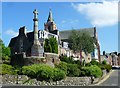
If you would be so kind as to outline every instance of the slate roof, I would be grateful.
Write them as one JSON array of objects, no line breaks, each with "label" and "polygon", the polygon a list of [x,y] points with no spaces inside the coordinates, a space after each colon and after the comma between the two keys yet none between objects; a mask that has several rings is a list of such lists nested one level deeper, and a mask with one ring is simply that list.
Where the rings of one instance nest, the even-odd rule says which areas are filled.
[{"label": "slate roof", "polygon": [[[33,43],[34,35],[34,33],[33,32],[29,32],[27,33],[27,37],[29,41],[29,42]],[[19,36],[12,38],[9,44],[9,48],[10,47],[14,46],[17,41],[17,40]]]},{"label": "slate roof", "polygon": [[[61,41],[62,40],[68,39],[72,32],[72,30],[63,30],[65,31],[60,31],[59,33]],[[77,29],[73,29],[79,32],[81,31],[84,32],[89,32],[91,37],[95,37],[95,35],[94,35],[96,31],[95,31],[94,27],[92,28],[87,28]]]},{"label": "slate roof", "polygon": [[15,37],[11,39],[9,45],[7,46],[11,47],[15,45],[15,41],[16,42],[18,37]]}]

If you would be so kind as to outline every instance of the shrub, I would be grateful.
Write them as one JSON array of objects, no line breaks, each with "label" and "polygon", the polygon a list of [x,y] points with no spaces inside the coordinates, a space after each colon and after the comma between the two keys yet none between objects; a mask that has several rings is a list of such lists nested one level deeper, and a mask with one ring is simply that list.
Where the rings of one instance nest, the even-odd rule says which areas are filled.
[{"label": "shrub", "polygon": [[49,67],[50,66],[47,66],[43,67],[40,69],[39,70],[37,73],[37,78],[41,80],[47,80],[48,81],[53,79],[54,77],[53,68]]},{"label": "shrub", "polygon": [[81,70],[80,71],[79,77],[80,76],[86,76],[86,75],[85,71]]},{"label": "shrub", "polygon": [[80,70],[79,70],[77,65],[75,64],[68,64],[67,67],[67,76],[74,77],[78,77],[80,73]]},{"label": "shrub", "polygon": [[72,64],[76,62],[73,61],[73,57],[68,57],[65,55],[61,55],[60,58],[60,60],[65,62],[68,63]]},{"label": "shrub", "polygon": [[14,68],[15,67],[10,66],[12,65],[3,64],[1,65],[2,67],[2,75],[7,74],[13,75],[17,74]]},{"label": "shrub", "polygon": [[57,65],[56,63],[55,67],[60,69],[64,71],[66,75],[67,73],[67,63],[65,62],[61,62]]},{"label": "shrub", "polygon": [[86,63],[85,66],[91,66],[93,64],[89,63]]},{"label": "shrub", "polygon": [[36,72],[34,67],[30,66],[23,66],[22,69],[22,74],[27,75],[33,77],[37,76],[36,75]]},{"label": "shrub", "polygon": [[39,64],[34,64],[36,65],[26,66],[22,67],[22,73],[25,75],[29,75],[27,76],[38,78],[36,79],[42,80],[51,81],[51,80],[55,81],[59,80],[64,79],[66,75],[65,75],[64,71],[60,70],[61,69],[51,67],[47,65]]},{"label": "shrub", "polygon": [[99,65],[99,62],[95,61],[97,60],[92,59],[92,61],[90,63],[93,65]]},{"label": "shrub", "polygon": [[66,76],[65,72],[59,69],[56,69],[56,67],[53,71],[54,75],[53,80],[54,81],[60,80],[66,77]]},{"label": "shrub", "polygon": [[106,67],[105,68],[108,73],[112,68],[112,66],[108,64],[104,66]]},{"label": "shrub", "polygon": [[[97,78],[102,76],[102,71],[99,67],[95,65],[91,65],[90,67],[82,67],[82,69],[81,70],[85,72],[83,75],[84,76],[95,76],[93,77]],[[81,75],[82,77],[82,74]]]},{"label": "shrub", "polygon": [[107,63],[106,60],[102,61],[103,66],[104,65],[108,64]]},{"label": "shrub", "polygon": [[101,65],[98,67],[102,69],[100,70],[105,70],[106,69],[104,65]]}]

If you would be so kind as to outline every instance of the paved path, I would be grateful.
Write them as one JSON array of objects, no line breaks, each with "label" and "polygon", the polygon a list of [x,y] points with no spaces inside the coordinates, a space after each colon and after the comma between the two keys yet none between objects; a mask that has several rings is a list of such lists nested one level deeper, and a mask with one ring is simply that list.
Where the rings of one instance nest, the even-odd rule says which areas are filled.
[{"label": "paved path", "polygon": [[118,71],[120,71],[120,70],[115,70],[110,74],[109,78],[108,78],[103,82],[97,86],[118,86]]}]

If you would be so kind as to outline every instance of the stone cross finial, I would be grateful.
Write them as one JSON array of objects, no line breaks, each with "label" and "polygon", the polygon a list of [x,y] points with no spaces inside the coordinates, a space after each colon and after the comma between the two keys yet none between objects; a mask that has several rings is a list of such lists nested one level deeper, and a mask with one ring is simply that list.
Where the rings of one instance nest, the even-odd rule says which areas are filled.
[{"label": "stone cross finial", "polygon": [[37,18],[38,14],[38,12],[36,8],[33,12],[34,14],[34,18]]}]

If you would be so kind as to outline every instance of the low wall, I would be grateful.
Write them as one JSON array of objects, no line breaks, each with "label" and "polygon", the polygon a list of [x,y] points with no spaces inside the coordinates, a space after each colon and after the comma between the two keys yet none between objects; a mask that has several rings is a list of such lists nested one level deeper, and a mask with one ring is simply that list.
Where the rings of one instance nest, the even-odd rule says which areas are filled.
[{"label": "low wall", "polygon": [[22,66],[27,65],[38,64],[43,63],[54,67],[55,62],[56,63],[59,63],[60,62],[59,57],[59,55],[58,54],[50,53],[44,53],[44,57],[30,56],[32,57],[25,57],[27,56],[23,53],[24,54],[17,54],[12,56],[11,63],[13,65],[18,65]]},{"label": "low wall", "polygon": [[59,81],[53,82],[39,81],[35,80],[37,79],[28,79],[30,78],[24,75],[17,75],[19,76],[15,75],[3,75],[2,78],[2,84],[5,85],[18,85],[16,84],[21,85],[29,85],[44,86],[69,86],[67,85],[72,86],[86,86],[90,84],[91,84],[91,78],[89,77],[67,77],[66,79]]},{"label": "low wall", "polygon": [[58,64],[60,62],[59,55],[54,53],[44,53],[44,56],[47,60],[46,64],[52,64],[50,65]]},{"label": "low wall", "polygon": [[24,75],[17,75],[19,76],[15,75],[3,75],[2,78],[2,84],[7,85],[17,85],[15,84],[24,85],[28,85],[43,86],[86,86],[97,83],[107,75],[108,74],[104,69],[103,73],[104,72],[102,77],[100,78],[96,78],[92,79],[91,77],[67,77],[64,79],[60,81],[53,82],[39,81],[35,79],[30,79],[28,76]]}]

